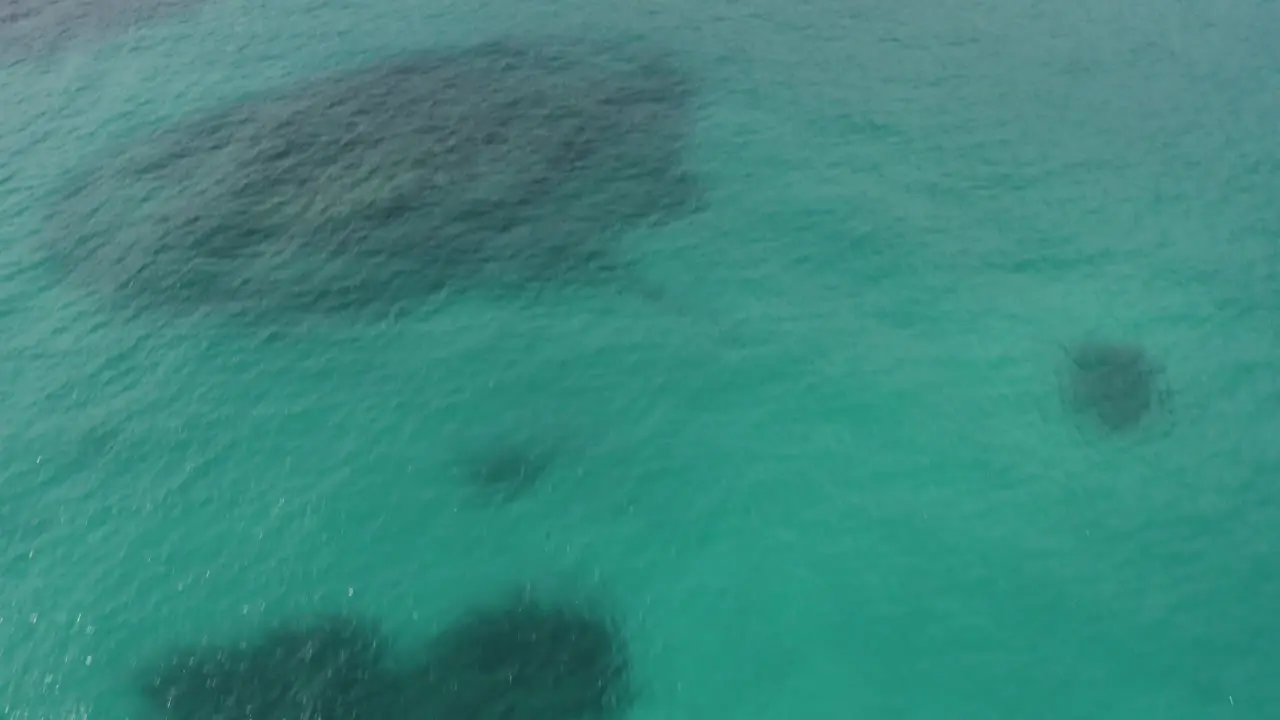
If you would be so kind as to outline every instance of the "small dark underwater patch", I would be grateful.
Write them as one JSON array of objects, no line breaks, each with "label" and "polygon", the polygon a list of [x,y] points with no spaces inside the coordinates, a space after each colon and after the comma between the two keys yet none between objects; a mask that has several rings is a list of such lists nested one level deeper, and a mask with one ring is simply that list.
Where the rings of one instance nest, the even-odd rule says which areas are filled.
[{"label": "small dark underwater patch", "polygon": [[1086,341],[1066,348],[1060,383],[1065,407],[1077,416],[1112,434],[1130,432],[1143,425],[1168,417],[1172,410],[1172,391],[1167,382],[1165,367],[1138,344]]},{"label": "small dark underwater patch", "polygon": [[551,444],[534,439],[509,437],[494,439],[481,446],[469,449],[461,455],[462,472],[468,483],[475,491],[488,499],[501,504],[511,502],[522,497],[535,489],[555,463],[558,449]]},{"label": "small dark underwater patch", "polygon": [[619,242],[629,231],[682,218],[703,208],[702,189],[683,161],[693,126],[694,83],[669,52],[646,45],[557,38],[495,41],[453,50],[432,50],[404,55],[259,96],[178,124],[92,164],[56,200],[49,224],[54,258],[70,278],[138,307],[195,312],[215,310],[231,316],[377,313],[447,295],[486,288],[519,289],[625,282],[633,270]]}]

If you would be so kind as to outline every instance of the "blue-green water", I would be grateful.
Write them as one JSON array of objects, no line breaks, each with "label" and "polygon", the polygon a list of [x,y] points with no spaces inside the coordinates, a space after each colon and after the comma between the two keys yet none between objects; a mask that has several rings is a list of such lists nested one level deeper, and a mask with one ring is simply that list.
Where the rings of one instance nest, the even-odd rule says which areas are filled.
[{"label": "blue-green water", "polygon": [[[0,413],[0,703],[9,718],[141,718],[131,682],[139,664],[170,644],[239,634],[284,617],[336,610],[373,614],[398,638],[424,638],[462,607],[522,581],[609,597],[629,629],[642,696],[633,718],[1274,718],[1280,715],[1280,503],[1280,7],[1271,1],[1036,4],[997,2],[622,3],[214,2],[0,71]],[[693,162],[710,187],[708,212],[638,237],[647,271],[679,297],[688,314],[589,292],[554,295],[530,307],[467,299],[444,313],[367,326],[322,325],[281,339],[197,321],[177,323],[117,311],[77,287],[54,283],[41,261],[41,218],[52,186],[101,148],[204,106],[401,49],[489,38],[507,30],[589,33],[622,30],[664,38],[691,56],[705,82]],[[1055,373],[1062,344],[1092,333],[1141,342],[1164,361],[1177,398],[1170,421],[1125,438],[1083,433],[1060,409]],[[532,429],[570,439],[547,481],[512,505],[485,505],[460,481],[453,450],[475,436]]]}]

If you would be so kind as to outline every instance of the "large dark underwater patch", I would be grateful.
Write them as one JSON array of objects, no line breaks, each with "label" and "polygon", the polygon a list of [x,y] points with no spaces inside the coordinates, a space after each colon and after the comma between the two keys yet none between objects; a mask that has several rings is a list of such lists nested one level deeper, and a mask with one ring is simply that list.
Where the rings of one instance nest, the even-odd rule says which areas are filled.
[{"label": "large dark underwater patch", "polygon": [[209,644],[173,650],[164,657],[153,672],[140,678],[144,697],[157,716],[174,720],[254,720],[261,717],[277,720],[358,720],[372,715],[387,692],[382,663],[387,646],[376,621],[337,615],[314,618],[276,627],[255,638],[247,638],[223,645]]},{"label": "large dark underwater patch", "polygon": [[343,615],[298,618],[239,639],[171,649],[137,679],[150,716],[170,720],[576,720],[613,720],[627,715],[635,698],[628,639],[605,608],[582,600],[554,600],[519,591],[471,606],[400,662],[389,657],[388,641],[375,620]]},{"label": "large dark underwater patch", "polygon": [[456,49],[405,54],[245,100],[141,138],[83,169],[56,199],[50,222],[55,264],[77,281],[142,309],[215,310],[236,314],[384,311],[395,306],[482,288],[529,290],[554,285],[614,282],[631,273],[632,257],[618,243],[630,230],[687,216],[702,206],[702,191],[683,160],[693,124],[694,83],[669,51],[644,44],[556,38],[494,41]]},{"label": "large dark underwater patch", "polygon": [[422,657],[399,676],[399,711],[393,714],[406,720],[607,720],[626,716],[636,698],[628,641],[618,624],[603,608],[580,601],[558,601],[514,591],[499,600],[470,608],[426,644]]}]

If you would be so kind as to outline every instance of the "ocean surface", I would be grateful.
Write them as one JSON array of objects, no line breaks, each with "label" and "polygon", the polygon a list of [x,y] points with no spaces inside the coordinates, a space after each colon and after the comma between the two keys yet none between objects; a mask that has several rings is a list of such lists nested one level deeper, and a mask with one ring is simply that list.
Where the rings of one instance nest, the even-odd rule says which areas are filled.
[{"label": "ocean surface", "polygon": [[[429,636],[462,608],[515,585],[604,598],[627,629],[640,695],[635,720],[1064,719],[1280,718],[1280,122],[1280,3],[1086,0],[1079,3],[950,0],[629,2],[214,0],[77,30],[67,10],[57,44],[28,36],[0,71],[0,710],[12,720],[149,718],[133,681],[159,651],[205,638],[236,638],[282,619],[334,612],[370,614],[405,643]],[[702,83],[691,163],[708,187],[705,212],[627,238],[671,304],[572,288],[523,303],[464,297],[444,310],[367,323],[321,322],[281,336],[231,324],[125,311],[47,268],[45,225],[55,187],[103,149],[219,103],[398,51],[513,34],[640,35],[678,47]],[[1164,365],[1173,397],[1130,433],[1102,433],[1066,411],[1059,395],[1064,346],[1093,336],[1140,344]],[[550,435],[563,448],[539,485],[513,503],[484,503],[464,480],[456,450],[487,436]]]}]

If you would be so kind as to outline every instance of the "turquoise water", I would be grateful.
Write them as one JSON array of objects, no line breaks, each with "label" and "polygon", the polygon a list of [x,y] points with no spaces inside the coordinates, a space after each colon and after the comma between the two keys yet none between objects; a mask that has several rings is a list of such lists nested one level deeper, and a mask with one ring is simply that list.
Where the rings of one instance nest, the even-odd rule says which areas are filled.
[{"label": "turquoise water", "polygon": [[[1033,4],[997,2],[622,3],[231,2],[216,1],[0,71],[0,332],[0,704],[9,718],[141,718],[130,678],[158,649],[201,637],[228,637],[285,617],[338,609],[376,615],[397,638],[425,638],[461,608],[520,582],[609,598],[629,630],[644,695],[632,718],[1273,718],[1278,716],[1280,399],[1280,6],[1270,2]],[[510,30],[588,33],[622,30],[661,37],[687,52],[705,84],[693,162],[710,187],[708,212],[629,239],[682,310],[584,290],[523,307],[471,298],[440,314],[371,325],[320,324],[282,339],[232,327],[112,311],[80,288],[54,283],[41,260],[41,214],[52,185],[100,149],[198,108],[404,48],[482,39]],[[1170,419],[1125,438],[1084,432],[1060,411],[1055,373],[1062,344],[1092,333],[1142,342],[1165,363],[1178,396]],[[479,435],[534,430],[566,439],[567,448],[542,486],[510,506],[481,504],[460,479],[454,449]]]}]

